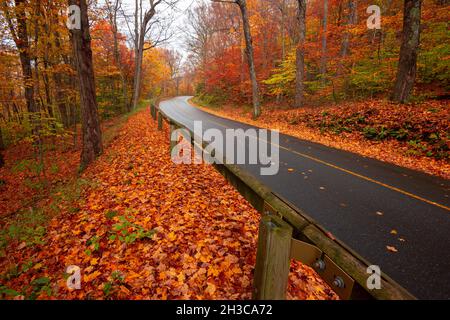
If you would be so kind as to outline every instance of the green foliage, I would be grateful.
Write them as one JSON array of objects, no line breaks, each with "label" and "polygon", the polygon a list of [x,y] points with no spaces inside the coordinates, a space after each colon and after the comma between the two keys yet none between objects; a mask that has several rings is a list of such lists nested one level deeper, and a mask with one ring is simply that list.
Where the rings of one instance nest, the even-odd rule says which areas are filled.
[{"label": "green foliage", "polygon": [[[50,205],[46,210],[46,215],[50,216],[58,214],[60,206],[65,203],[72,203],[79,199],[80,199],[82,193],[85,188],[90,187],[95,188],[97,184],[92,181],[85,179],[80,178],[70,182],[66,184],[55,188],[52,192],[51,197],[52,201]],[[79,211],[79,207],[73,207],[69,209],[73,214]]]},{"label": "green foliage", "polygon": [[450,38],[448,28],[448,22],[440,22],[427,25],[427,32],[422,32],[421,37],[422,47],[428,48],[419,52],[418,61],[418,81],[425,83],[431,83],[438,80],[442,86],[447,89],[450,89]]},{"label": "green foliage", "polygon": [[109,119],[115,116],[122,114],[127,113],[126,102],[122,93],[122,86],[120,77],[120,73],[110,73],[112,74],[102,75],[97,77],[96,86],[97,84],[97,99],[99,111],[100,116],[104,119]]},{"label": "green foliage", "polygon": [[45,223],[47,219],[43,211],[39,209],[32,208],[19,213],[16,220],[8,226],[0,230],[0,249],[4,248],[11,241],[15,241],[24,242],[28,245],[44,244],[44,238],[46,231]]},{"label": "green foliage", "polygon": [[119,222],[112,226],[113,233],[109,239],[114,240],[118,239],[118,240],[127,244],[133,243],[137,240],[144,239],[146,238],[151,239],[156,232],[155,228],[151,230],[146,230],[141,226],[130,222],[127,218],[123,216],[118,216]]},{"label": "green foliage", "polygon": [[104,283],[103,288],[103,292],[104,294],[107,298],[111,296],[117,289],[120,285],[124,284],[124,278],[123,274],[119,271],[115,270],[117,271],[113,271],[110,277],[110,281]]},{"label": "green foliage", "polygon": [[385,50],[382,50],[379,58],[374,55],[357,61],[348,79],[348,86],[347,90],[352,92],[357,95],[355,96],[362,97],[372,96],[378,93],[389,92],[392,86],[392,82],[395,77],[396,65],[397,63],[395,59],[397,53]]},{"label": "green foliage", "polygon": [[98,236],[94,236],[90,238],[86,243],[87,246],[91,248],[89,249],[87,249],[86,252],[89,256],[92,251],[98,251],[100,247],[100,240],[101,240]]},{"label": "green foliage", "polygon": [[50,279],[46,277],[39,277],[41,278],[34,279],[31,283],[31,292],[29,296],[27,296],[27,299],[31,300],[35,300],[42,292],[45,292],[48,296],[52,296],[52,291],[50,281]]},{"label": "green foliage", "polygon": [[27,286],[23,290],[23,292],[18,292],[3,285],[0,285],[0,298],[13,297],[22,295],[28,300],[36,300],[41,293],[45,292],[48,296],[52,296],[52,290],[50,280],[48,277],[41,277],[35,279]]},{"label": "green foliage", "polygon": [[211,94],[204,93],[200,95],[199,95],[194,98],[194,102],[207,107],[212,108],[218,108],[225,100],[227,100],[222,97]]},{"label": "green foliage", "polygon": [[291,124],[297,124],[303,121],[311,128],[319,128],[322,133],[327,132],[338,134],[346,132],[359,132],[365,139],[380,141],[392,139],[402,142],[408,141],[408,154],[413,155],[424,155],[438,159],[448,159],[450,155],[448,142],[449,138],[448,134],[446,135],[435,121],[416,119],[412,120],[396,121],[391,120],[384,122],[376,110],[370,109],[368,110],[347,115],[325,111],[315,114],[305,114],[300,118],[289,119]]},{"label": "green foliage", "polygon": [[105,214],[106,217],[110,220],[114,218],[115,216],[119,215],[119,212],[114,210],[108,210]]},{"label": "green foliage", "polygon": [[3,299],[9,296],[9,297],[13,297],[21,295],[20,294],[20,293],[3,285],[0,285],[0,299]]},{"label": "green foliage", "polygon": [[11,169],[12,173],[31,173],[36,176],[40,175],[42,173],[43,169],[43,164],[33,159],[23,159],[25,160],[18,161]]},{"label": "green foliage", "polygon": [[293,49],[286,57],[279,67],[275,69],[272,75],[267,79],[262,82],[267,85],[270,87],[269,93],[272,95],[279,96],[284,96],[293,95],[294,91],[294,87],[296,78],[296,53]]}]

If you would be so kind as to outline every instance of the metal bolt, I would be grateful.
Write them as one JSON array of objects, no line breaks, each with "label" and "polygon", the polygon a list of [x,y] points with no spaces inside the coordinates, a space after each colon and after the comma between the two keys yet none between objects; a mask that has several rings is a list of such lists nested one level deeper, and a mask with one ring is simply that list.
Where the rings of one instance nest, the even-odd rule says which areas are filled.
[{"label": "metal bolt", "polygon": [[314,264],[314,268],[320,271],[326,270],[325,269],[326,265],[324,261],[321,259],[317,260]]},{"label": "metal bolt", "polygon": [[343,288],[345,287],[345,283],[343,279],[341,277],[337,276],[337,278],[336,276],[333,282],[333,285],[338,288]]}]

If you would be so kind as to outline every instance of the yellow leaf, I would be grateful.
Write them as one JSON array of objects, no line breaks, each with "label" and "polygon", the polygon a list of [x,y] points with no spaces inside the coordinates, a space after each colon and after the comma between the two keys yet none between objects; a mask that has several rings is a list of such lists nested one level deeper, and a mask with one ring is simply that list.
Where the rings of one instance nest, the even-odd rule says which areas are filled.
[{"label": "yellow leaf", "polygon": [[171,241],[177,240],[175,239],[177,238],[174,232],[170,232],[168,235],[168,239]]},{"label": "yellow leaf", "polygon": [[185,280],[185,278],[184,273],[181,273],[177,276],[178,282],[184,282]]},{"label": "yellow leaf", "polygon": [[220,274],[220,270],[212,266],[210,266],[208,270],[208,276],[218,276]]},{"label": "yellow leaf", "polygon": [[37,270],[41,268],[42,268],[42,263],[39,263],[35,265],[34,264],[33,269]]},{"label": "yellow leaf", "polygon": [[216,286],[214,284],[208,283],[208,285],[206,289],[205,288],[205,293],[210,293],[208,294],[212,295],[214,294],[216,290]]},{"label": "yellow leaf", "polygon": [[394,253],[398,252],[398,250],[393,246],[386,246],[387,250]]}]

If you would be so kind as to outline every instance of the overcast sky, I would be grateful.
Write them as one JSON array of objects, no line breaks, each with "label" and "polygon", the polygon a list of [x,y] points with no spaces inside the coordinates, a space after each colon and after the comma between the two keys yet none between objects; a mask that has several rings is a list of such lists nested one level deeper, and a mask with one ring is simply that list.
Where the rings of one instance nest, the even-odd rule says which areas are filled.
[{"label": "overcast sky", "polygon": [[[176,9],[171,12],[175,16],[175,21],[171,28],[179,29],[183,28],[186,18],[186,13],[189,8],[198,4],[202,0],[180,0],[177,4]],[[177,50],[182,53],[185,58],[187,54],[185,50],[183,43],[183,34],[178,33],[178,37],[176,37],[166,44],[164,44],[165,47],[169,47]],[[123,9],[127,15],[133,15],[135,8],[135,0],[123,0]],[[128,29],[123,19],[120,19],[122,27],[121,33],[129,34]],[[148,7],[149,0],[143,0],[143,3]]]}]

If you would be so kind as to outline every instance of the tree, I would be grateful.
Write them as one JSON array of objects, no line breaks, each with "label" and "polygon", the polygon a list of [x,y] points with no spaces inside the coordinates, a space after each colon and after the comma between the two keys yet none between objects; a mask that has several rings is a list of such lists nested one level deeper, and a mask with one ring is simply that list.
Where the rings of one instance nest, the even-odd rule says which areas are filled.
[{"label": "tree", "polygon": [[[133,99],[133,109],[136,109],[141,90],[142,67],[143,55],[144,51],[148,50],[170,39],[172,35],[169,30],[170,21],[166,21],[166,25],[164,25],[163,21],[155,18],[157,7],[163,4],[169,7],[174,7],[179,0],[149,0],[149,9],[145,10],[143,7],[142,0],[135,0],[135,23],[134,34],[135,56],[134,92]],[[157,36],[146,48],[146,37],[154,26],[156,30],[156,26],[161,27],[157,31]]]},{"label": "tree", "polygon": [[3,2],[1,8],[6,19],[11,35],[18,50],[21,65],[27,110],[30,115],[30,120],[32,127],[33,141],[40,146],[39,131],[39,109],[34,96],[34,84],[32,68],[32,58],[30,44],[30,40],[31,36],[27,22],[28,18],[31,14],[29,11],[30,7],[27,0],[14,0],[14,7],[10,7],[8,2]]},{"label": "tree", "polygon": [[304,61],[305,49],[306,27],[306,0],[298,0],[298,17],[297,15],[298,23],[298,31],[299,29],[298,41],[296,51],[296,77],[295,100],[295,107],[299,108],[299,107],[303,106],[304,100],[304,84],[305,66]]},{"label": "tree", "polygon": [[0,126],[0,167],[1,169],[4,165],[4,161],[3,152],[5,148],[4,144],[2,130]]},{"label": "tree", "polygon": [[413,89],[416,75],[418,50],[420,38],[421,2],[421,0],[405,0],[404,3],[403,29],[402,34],[402,42],[399,56],[399,60],[396,79],[393,91],[391,97],[392,100],[398,102],[403,103],[408,100]]},{"label": "tree", "polygon": [[[357,20],[357,4],[356,0],[348,0],[348,16],[346,24],[348,28],[356,24]],[[346,30],[344,34],[341,46],[340,55],[343,59],[344,58],[349,54],[350,48],[350,34],[349,30]]]},{"label": "tree", "polygon": [[323,0],[323,18],[322,22],[323,26],[322,35],[322,41],[321,60],[321,64],[320,68],[321,76],[321,80],[322,84],[325,84],[326,69],[327,63],[327,43],[328,21],[328,0]]},{"label": "tree", "polygon": [[92,59],[91,40],[90,34],[86,0],[69,0],[69,5],[78,5],[80,9],[80,25],[81,29],[73,29],[70,31],[75,62],[78,74],[80,95],[82,130],[82,149],[80,167],[82,170],[97,158],[103,152],[102,135],[98,116],[96,94],[96,89],[94,77],[94,72]]},{"label": "tree", "polygon": [[244,34],[246,45],[246,54],[248,62],[249,68],[250,77],[252,85],[253,114],[254,118],[259,117],[261,113],[260,104],[259,90],[258,85],[256,74],[254,59],[254,54],[252,37],[250,28],[249,17],[248,13],[246,0],[224,1],[226,0],[211,0],[214,2],[230,3],[234,3],[238,5],[241,12],[243,27]]},{"label": "tree", "polygon": [[175,82],[175,92],[178,97],[179,94],[179,90],[180,72],[182,60],[182,56],[178,51],[174,50],[165,50],[165,59],[170,71],[170,78],[171,82]]},{"label": "tree", "polygon": [[186,32],[186,45],[188,49],[192,54],[191,58],[197,59],[197,63],[201,65],[201,69],[203,77],[203,82],[206,87],[206,76],[208,52],[208,42],[213,32],[208,20],[208,6],[203,3],[201,5],[189,10],[186,23],[191,27]]},{"label": "tree", "polygon": [[122,2],[121,0],[114,0],[112,3],[108,0],[105,2],[112,33],[113,34],[114,54],[114,61],[119,71],[122,84],[122,90],[123,100],[125,104],[125,110],[130,111],[131,107],[128,100],[128,96],[127,85],[125,75],[121,61],[121,57],[119,45],[119,34],[118,30],[117,17],[119,9],[121,8]]},{"label": "tree", "polygon": [[281,15],[280,27],[281,35],[280,34],[281,40],[281,52],[282,52],[281,56],[282,60],[284,60],[286,55],[286,41],[285,36],[286,12],[287,11],[286,0],[279,0],[277,4],[276,5]]}]

